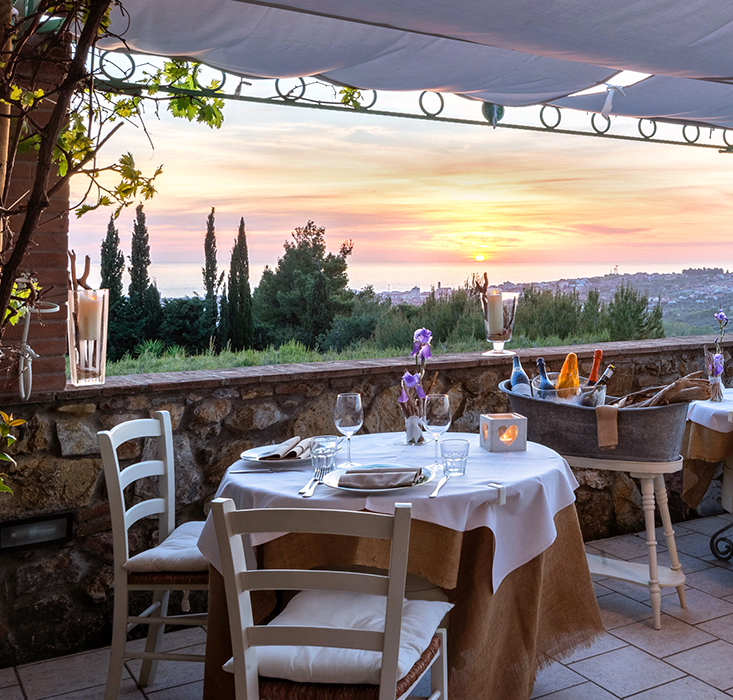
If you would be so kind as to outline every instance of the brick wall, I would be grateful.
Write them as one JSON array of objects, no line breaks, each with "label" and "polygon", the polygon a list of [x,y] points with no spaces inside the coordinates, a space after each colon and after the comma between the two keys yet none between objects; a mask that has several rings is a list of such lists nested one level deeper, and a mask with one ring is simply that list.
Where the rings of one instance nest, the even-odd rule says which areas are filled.
[{"label": "brick wall", "polygon": [[[33,392],[62,390],[66,384],[65,357],[67,344],[66,336],[67,265],[69,186],[64,186],[52,199],[51,203],[42,216],[29,251],[19,272],[32,272],[44,290],[50,290],[43,298],[60,306],[60,311],[53,314],[33,313],[27,341],[40,358],[33,361]],[[9,205],[22,198],[32,189],[35,176],[36,151],[17,154],[8,201]],[[18,370],[16,358],[0,364],[0,401],[5,401],[7,397],[18,396]],[[16,327],[9,329],[4,338],[4,343],[19,348],[23,325],[22,320]],[[41,121],[51,112],[52,104],[43,102],[35,117]],[[11,219],[11,230],[18,231],[22,222],[22,216]]]}]

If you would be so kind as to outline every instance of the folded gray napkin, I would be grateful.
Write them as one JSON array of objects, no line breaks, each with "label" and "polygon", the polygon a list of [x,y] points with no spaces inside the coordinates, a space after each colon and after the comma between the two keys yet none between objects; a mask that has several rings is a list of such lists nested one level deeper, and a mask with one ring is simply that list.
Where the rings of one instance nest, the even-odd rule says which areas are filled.
[{"label": "folded gray napkin", "polygon": [[422,476],[422,468],[416,467],[383,466],[371,468],[351,469],[340,475],[338,485],[349,488],[376,489],[383,489],[410,486],[417,482]]},{"label": "folded gray napkin", "polygon": [[310,457],[310,446],[311,438],[301,440],[300,436],[296,436],[278,445],[274,445],[270,451],[260,455],[259,460],[271,460],[288,459],[305,458]]}]

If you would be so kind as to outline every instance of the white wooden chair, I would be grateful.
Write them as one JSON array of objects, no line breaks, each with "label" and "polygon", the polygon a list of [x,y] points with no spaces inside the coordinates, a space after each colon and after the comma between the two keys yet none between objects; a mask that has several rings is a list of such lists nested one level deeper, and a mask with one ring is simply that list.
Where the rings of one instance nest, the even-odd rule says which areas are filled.
[{"label": "white wooden chair", "polygon": [[[409,693],[423,676],[431,668],[431,700],[447,700],[446,633],[437,627],[452,605],[441,601],[404,601],[411,509],[410,504],[397,504],[394,516],[361,512],[310,509],[275,509],[235,510],[233,500],[220,498],[211,502],[222,564],[234,656],[223,668],[235,674],[235,700],[285,700],[289,698],[303,700],[393,700]],[[248,533],[301,532],[345,535],[391,540],[390,568],[387,575],[325,570],[255,570],[248,568],[245,547]],[[254,626],[250,595],[253,590],[300,590],[277,617],[265,626]],[[407,645],[413,647],[412,657],[403,656]]]},{"label": "white wooden chair", "polygon": [[[169,412],[158,411],[153,418],[128,421],[98,435],[110,506],[114,552],[114,610],[112,642],[105,700],[117,700],[125,658],[143,659],[139,681],[142,687],[154,682],[159,659],[204,662],[204,655],[164,653],[160,651],[165,624],[200,626],[206,624],[206,615],[166,615],[171,590],[208,590],[208,563],[196,546],[204,522],[188,522],[175,529],[175,477],[171,422]],[[128,529],[142,518],[158,515],[159,545],[134,556],[129,556]],[[121,470],[117,450],[122,443],[141,438],[155,438],[157,443],[157,459],[143,460]],[[158,497],[140,501],[130,508],[126,507],[124,489],[135,481],[147,477],[158,477]],[[128,591],[153,590],[153,603],[138,616],[128,616]],[[149,625],[145,652],[126,652],[127,633],[138,624]]]}]

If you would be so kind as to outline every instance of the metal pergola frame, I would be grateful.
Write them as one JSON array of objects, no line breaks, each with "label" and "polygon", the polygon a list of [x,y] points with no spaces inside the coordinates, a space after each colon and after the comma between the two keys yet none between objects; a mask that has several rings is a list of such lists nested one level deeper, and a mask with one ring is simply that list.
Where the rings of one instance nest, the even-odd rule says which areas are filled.
[{"label": "metal pergola frame", "polygon": [[[252,84],[241,78],[213,68],[222,76],[217,88],[198,87],[193,89],[172,85],[160,85],[157,90],[175,96],[204,97],[251,103],[346,113],[353,115],[371,115],[474,126],[588,137],[709,149],[714,149],[721,153],[733,153],[733,137],[728,138],[729,130],[692,122],[639,119],[637,125],[639,136],[611,133],[612,120],[597,114],[590,115],[590,130],[560,128],[563,114],[568,111],[549,104],[541,106],[539,114],[540,125],[504,123],[505,107],[481,102],[483,120],[441,116],[445,104],[441,93],[422,92],[418,100],[419,112],[402,112],[374,108],[378,98],[378,91],[362,91],[373,96],[368,103],[360,90],[346,87],[351,100],[331,101],[306,97],[308,85],[304,78],[298,78],[296,87],[285,92],[280,88],[280,80],[275,80],[275,94],[269,97],[241,94],[242,86]],[[137,96],[148,91],[148,85],[131,80],[137,69],[133,54],[117,52],[104,52],[99,59],[102,77],[95,81],[95,87],[100,90]],[[122,77],[113,77],[105,68],[105,62],[111,60],[110,55],[126,57],[130,62],[130,69],[123,72]],[[678,126],[681,130],[680,139],[656,138],[657,122]],[[701,128],[708,128],[722,133],[721,143],[698,143]],[[424,99],[429,93],[439,97],[439,109],[431,112],[425,107]],[[232,93],[223,89],[228,75],[240,82]],[[334,88],[334,85],[313,80],[319,84]]]}]

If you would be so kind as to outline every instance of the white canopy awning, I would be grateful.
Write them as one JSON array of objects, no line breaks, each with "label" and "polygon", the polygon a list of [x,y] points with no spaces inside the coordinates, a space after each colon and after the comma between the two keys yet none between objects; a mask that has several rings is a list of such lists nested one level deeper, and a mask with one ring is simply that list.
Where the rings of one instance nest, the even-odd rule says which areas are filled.
[{"label": "white canopy awning", "polygon": [[187,57],[241,76],[272,78],[316,76],[334,83],[375,90],[430,90],[449,92],[509,107],[546,103],[600,113],[605,95],[570,96],[610,80],[623,69],[654,75],[614,97],[613,114],[694,122],[733,128],[733,3],[716,0],[558,0],[542,3],[531,0],[293,0],[277,3],[224,0],[124,0],[124,16],[118,7],[113,10],[112,30],[122,36],[105,42],[105,48],[175,57]]}]

